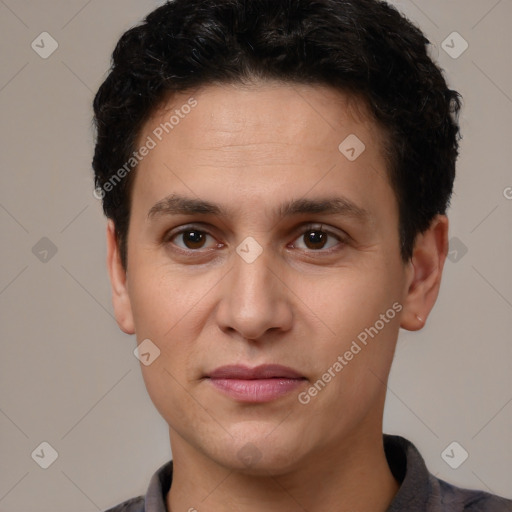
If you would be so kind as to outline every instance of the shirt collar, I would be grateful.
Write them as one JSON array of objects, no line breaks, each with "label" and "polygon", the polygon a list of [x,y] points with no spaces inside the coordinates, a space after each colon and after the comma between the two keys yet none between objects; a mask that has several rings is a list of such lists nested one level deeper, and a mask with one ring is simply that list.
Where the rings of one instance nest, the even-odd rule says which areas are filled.
[{"label": "shirt collar", "polygon": [[171,460],[159,468],[155,474],[151,478],[145,498],[145,505],[144,512],[167,512],[166,501],[166,497],[172,482],[173,461]]}]

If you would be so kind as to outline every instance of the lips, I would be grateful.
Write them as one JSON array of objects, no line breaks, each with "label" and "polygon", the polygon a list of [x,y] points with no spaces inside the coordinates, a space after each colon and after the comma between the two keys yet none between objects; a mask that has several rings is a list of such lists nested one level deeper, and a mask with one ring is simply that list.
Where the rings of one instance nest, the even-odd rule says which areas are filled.
[{"label": "lips", "polygon": [[232,365],[220,367],[209,373],[207,378],[217,391],[237,401],[257,403],[268,402],[281,397],[300,387],[306,381],[305,377],[298,372],[288,367],[274,364],[268,364],[251,368],[239,365]]},{"label": "lips", "polygon": [[251,368],[239,365],[232,365],[220,367],[208,374],[208,378],[237,379],[247,380],[262,379],[280,378],[291,379],[300,379],[304,377],[293,369],[281,365],[273,364],[268,364]]}]

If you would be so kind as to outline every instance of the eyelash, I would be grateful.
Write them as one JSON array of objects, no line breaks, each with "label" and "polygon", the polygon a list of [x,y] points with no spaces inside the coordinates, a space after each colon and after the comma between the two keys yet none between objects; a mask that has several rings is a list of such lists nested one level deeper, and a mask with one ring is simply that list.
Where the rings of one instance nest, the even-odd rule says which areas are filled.
[{"label": "eyelash", "polygon": [[[347,244],[349,238],[348,235],[343,235],[335,233],[329,229],[325,229],[322,224],[310,224],[302,226],[302,230],[299,235],[294,240],[303,236],[308,232],[317,231],[337,239],[340,243],[333,247],[325,250],[325,249],[314,250],[298,249],[302,251],[315,254],[330,254],[341,249],[338,245],[343,245]],[[180,235],[192,231],[215,238],[212,234],[205,230],[201,229],[193,225],[189,225],[181,228],[177,231],[166,234],[163,241],[164,243],[174,245],[174,250],[188,255],[203,254],[206,252],[203,248],[197,249],[185,249],[174,244],[172,240]]]}]

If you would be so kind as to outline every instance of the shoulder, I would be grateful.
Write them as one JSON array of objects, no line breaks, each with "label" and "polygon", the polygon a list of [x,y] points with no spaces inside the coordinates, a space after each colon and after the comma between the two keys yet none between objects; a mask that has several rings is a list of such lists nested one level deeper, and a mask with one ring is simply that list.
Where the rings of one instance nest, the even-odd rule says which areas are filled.
[{"label": "shoulder", "polygon": [[458,487],[442,480],[438,479],[431,475],[430,479],[431,483],[431,500],[434,506],[433,510],[438,510],[441,512],[512,512],[512,500],[507,499],[490,493],[478,490],[472,490]]},{"label": "shoulder", "polygon": [[480,490],[472,490],[458,487],[436,477],[429,472],[421,455],[412,442],[400,436],[393,436],[384,434],[384,447],[389,466],[400,487],[387,512],[419,511],[424,512],[512,512],[512,500],[503,498]]},{"label": "shoulder", "polygon": [[145,508],[145,501],[144,496],[140,496],[128,500],[116,506],[105,511],[106,512],[144,512]]},{"label": "shoulder", "polygon": [[152,476],[145,495],[139,496],[123,502],[116,506],[105,511],[106,512],[165,512],[166,508],[165,502],[165,498],[170,488],[172,482],[173,466],[172,459],[160,467]]}]

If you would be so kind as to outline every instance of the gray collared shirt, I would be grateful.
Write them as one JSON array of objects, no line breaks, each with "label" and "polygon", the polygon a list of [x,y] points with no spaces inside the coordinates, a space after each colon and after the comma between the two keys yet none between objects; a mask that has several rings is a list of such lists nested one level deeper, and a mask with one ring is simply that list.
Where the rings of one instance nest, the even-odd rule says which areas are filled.
[{"label": "gray collared shirt", "polygon": [[[387,511],[394,512],[512,512],[512,501],[481,491],[458,488],[430,474],[422,457],[414,445],[403,437],[384,434],[384,447],[388,463],[393,474],[401,485]],[[166,497],[172,482],[172,461],[169,461],[156,472],[151,479],[146,495],[131,499],[105,512],[168,512],[166,506]]]}]

